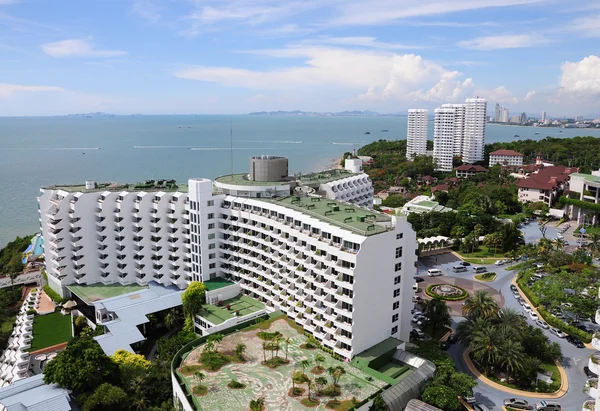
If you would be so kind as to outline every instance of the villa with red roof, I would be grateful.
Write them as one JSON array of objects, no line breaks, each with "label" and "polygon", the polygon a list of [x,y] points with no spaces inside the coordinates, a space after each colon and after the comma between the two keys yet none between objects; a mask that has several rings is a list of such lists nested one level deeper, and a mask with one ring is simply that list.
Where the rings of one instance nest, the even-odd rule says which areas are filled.
[{"label": "villa with red roof", "polygon": [[513,150],[501,149],[490,153],[489,162],[489,167],[493,167],[494,165],[499,164],[502,166],[515,167],[521,167],[523,164],[523,154],[520,153]]},{"label": "villa with red roof", "polygon": [[568,188],[569,180],[571,174],[575,173],[579,170],[574,167],[556,166],[541,168],[536,172],[532,173],[527,177],[517,182],[518,190],[518,200],[524,203],[531,202],[543,202],[551,206],[558,194]]},{"label": "villa with red roof", "polygon": [[479,173],[489,172],[487,168],[477,165],[468,164],[464,164],[455,168],[456,173],[456,177],[461,179],[466,178],[472,177]]}]

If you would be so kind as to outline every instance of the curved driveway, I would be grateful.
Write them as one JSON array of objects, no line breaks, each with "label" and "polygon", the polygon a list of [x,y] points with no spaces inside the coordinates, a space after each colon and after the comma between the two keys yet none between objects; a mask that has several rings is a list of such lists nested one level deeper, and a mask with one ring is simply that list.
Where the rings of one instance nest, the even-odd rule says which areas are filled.
[{"label": "curved driveway", "polygon": [[[457,282],[461,286],[468,280],[491,287],[504,297],[504,306],[514,308],[520,312],[524,312],[521,306],[512,295],[510,288],[511,281],[516,273],[505,269],[508,266],[501,266],[487,265],[488,271],[495,271],[498,275],[494,282],[488,283],[483,283],[473,279],[474,272],[469,268],[468,272],[454,273],[451,268],[458,261],[449,255],[449,254],[437,256],[438,264],[435,263],[435,257],[426,259],[426,263],[432,263],[426,267],[420,264],[418,270],[418,276],[425,277],[427,282],[434,283],[443,282],[438,280],[442,279],[446,282]],[[572,411],[581,410],[583,403],[591,398],[582,392],[587,378],[583,371],[583,367],[588,365],[589,356],[595,351],[587,348],[578,349],[564,339],[560,339],[544,330],[551,342],[558,342],[562,349],[564,359],[561,363],[565,369],[569,382],[569,390],[563,397],[557,400],[566,411]],[[504,399],[511,396],[480,382],[474,390],[477,402],[486,404],[492,411],[501,410]],[[472,375],[464,363],[462,356],[465,347],[457,343],[450,346],[449,353],[453,359],[458,370]],[[528,242],[533,241],[536,233],[540,236],[536,223],[532,223],[523,228]],[[443,276],[430,279],[426,274],[426,270],[434,266],[444,272]],[[457,323],[463,320],[453,308],[453,329]],[[539,399],[523,397],[531,403],[539,402]],[[534,322],[527,316],[528,323],[535,326]],[[594,324],[585,324],[591,328],[599,328]],[[555,231],[553,227],[547,231]]]}]

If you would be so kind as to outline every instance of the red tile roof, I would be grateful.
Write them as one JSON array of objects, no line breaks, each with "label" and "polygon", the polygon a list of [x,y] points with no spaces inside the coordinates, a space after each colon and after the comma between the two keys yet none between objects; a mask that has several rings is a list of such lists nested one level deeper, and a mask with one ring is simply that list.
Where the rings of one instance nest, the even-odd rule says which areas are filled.
[{"label": "red tile roof", "polygon": [[569,175],[578,171],[578,169],[574,167],[556,166],[541,168],[537,173],[530,174],[528,178],[517,181],[517,186],[521,188],[528,188],[546,190],[554,190],[569,179]]},{"label": "red tile roof", "polygon": [[523,154],[520,153],[513,150],[502,149],[490,153],[490,155],[499,155],[514,156],[518,156],[523,157]]},{"label": "red tile roof", "polygon": [[449,190],[450,186],[447,184],[441,184],[433,187],[431,189],[432,194],[438,191],[443,191],[447,192]]},{"label": "red tile roof", "polygon": [[456,170],[461,171],[468,171],[481,172],[485,172],[489,171],[485,167],[477,165],[465,164],[462,165],[457,167]]}]

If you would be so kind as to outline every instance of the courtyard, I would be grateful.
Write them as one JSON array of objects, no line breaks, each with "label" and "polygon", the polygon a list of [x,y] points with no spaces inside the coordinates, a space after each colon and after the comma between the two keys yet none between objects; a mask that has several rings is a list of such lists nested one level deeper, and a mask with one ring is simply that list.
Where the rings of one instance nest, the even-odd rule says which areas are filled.
[{"label": "courtyard", "polygon": [[[287,318],[281,317],[270,323],[263,324],[225,336],[215,349],[226,355],[233,355],[237,344],[245,344],[246,348],[243,356],[246,362],[233,361],[217,371],[209,371],[202,367],[200,359],[202,354],[206,349],[206,344],[200,346],[187,354],[178,372],[185,381],[189,393],[194,392],[194,387],[199,385],[195,372],[200,371],[205,375],[200,384],[206,388],[205,393],[193,396],[196,407],[201,410],[248,410],[250,401],[263,396],[267,410],[304,410],[308,408],[325,410],[328,403],[334,399],[338,401],[336,409],[348,409],[353,405],[352,398],[359,402],[380,390],[387,384],[370,376],[366,373],[343,362],[333,358],[318,348],[312,349],[307,348],[308,339],[289,324]],[[314,382],[317,377],[324,377],[327,381],[326,386],[332,387],[332,378],[327,370],[331,367],[341,367],[345,372],[339,377],[338,388],[338,397],[328,396],[326,389],[311,388],[312,398],[318,400],[318,405],[314,400],[310,407],[302,405],[308,401],[307,382],[296,382],[295,387],[300,388],[301,394],[290,397],[292,386],[292,375],[297,372],[303,373]],[[262,363],[274,356],[272,351],[263,349],[264,340],[258,335],[279,332],[283,338],[276,353],[282,360],[277,368],[270,368]],[[232,380],[245,384],[244,388],[235,389],[228,387]],[[317,391],[323,391],[323,395],[317,395]],[[385,370],[395,374],[399,371]],[[285,363],[286,357],[289,363]]]},{"label": "courtyard", "polygon": [[35,315],[33,322],[33,339],[31,343],[31,347],[29,351],[32,352],[66,342],[67,342],[72,338],[71,333],[71,315],[63,315],[59,312],[55,312],[47,315]]}]

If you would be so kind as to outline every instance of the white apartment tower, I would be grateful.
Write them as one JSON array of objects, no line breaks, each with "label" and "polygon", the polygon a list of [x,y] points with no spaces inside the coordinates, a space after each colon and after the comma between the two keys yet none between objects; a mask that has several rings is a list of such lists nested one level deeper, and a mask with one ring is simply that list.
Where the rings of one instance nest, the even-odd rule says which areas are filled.
[{"label": "white apartment tower", "polygon": [[464,136],[462,140],[462,147],[461,154],[464,163],[472,164],[479,161],[483,161],[484,157],[484,151],[487,111],[487,100],[482,98],[473,98],[466,100],[464,127]]},{"label": "white apartment tower", "polygon": [[485,99],[476,98],[467,100],[465,104],[445,104],[435,110],[434,153],[438,171],[452,171],[452,162],[453,156],[462,156],[464,163],[473,163],[483,160],[485,139],[487,103]]},{"label": "white apartment tower", "polygon": [[547,115],[546,111],[543,111],[541,117],[541,122],[544,122],[546,120],[547,116]]},{"label": "white apartment tower", "polygon": [[409,161],[413,159],[415,155],[425,155],[427,148],[428,126],[428,109],[408,109],[407,132],[407,144],[406,157]]},{"label": "white apartment tower", "polygon": [[287,176],[287,158],[270,156],[251,157],[249,174],[226,175],[213,180],[192,177],[186,186],[170,181],[149,181],[139,184],[121,185],[115,183],[44,187],[38,200],[48,279],[51,287],[64,296],[69,284],[147,284],[151,282],[184,288],[191,282],[224,277],[238,284],[243,293],[264,303],[268,310],[281,310],[336,353],[348,359],[391,336],[407,341],[409,337],[416,255],[416,235],[405,218],[382,214],[365,207],[372,201],[373,189],[368,175],[339,169],[295,177]]}]

